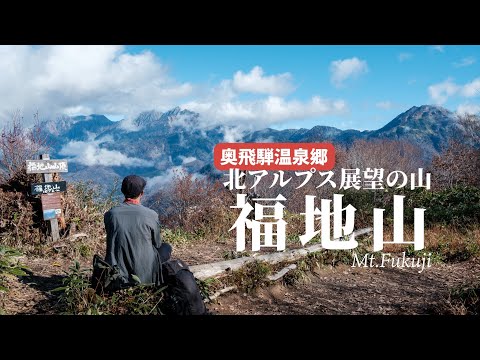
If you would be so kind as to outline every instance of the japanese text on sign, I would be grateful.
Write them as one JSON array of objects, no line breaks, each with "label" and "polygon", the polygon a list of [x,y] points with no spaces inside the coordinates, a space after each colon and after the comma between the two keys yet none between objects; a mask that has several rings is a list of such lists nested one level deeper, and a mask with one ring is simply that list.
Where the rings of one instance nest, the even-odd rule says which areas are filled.
[{"label": "japanese text on sign", "polygon": [[36,183],[31,185],[31,194],[33,195],[46,194],[66,191],[66,181],[62,181],[58,182]]},{"label": "japanese text on sign", "polygon": [[27,160],[26,163],[27,168],[26,171],[27,174],[34,173],[47,173],[64,172],[68,172],[68,164],[67,160]]}]

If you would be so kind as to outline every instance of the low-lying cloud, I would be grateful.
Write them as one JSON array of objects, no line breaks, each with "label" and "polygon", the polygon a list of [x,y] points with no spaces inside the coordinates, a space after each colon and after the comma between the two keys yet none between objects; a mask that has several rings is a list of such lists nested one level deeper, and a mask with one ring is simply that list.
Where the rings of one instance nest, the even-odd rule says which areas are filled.
[{"label": "low-lying cloud", "polygon": [[295,120],[304,120],[329,115],[342,114],[348,110],[346,102],[342,100],[334,100],[326,99],[316,96],[307,101],[289,100],[276,96],[270,96],[263,99],[248,101],[243,101],[235,100],[223,102],[200,103],[196,102],[191,102],[184,105],[187,108],[200,113],[202,117],[210,124],[236,125],[237,126],[258,129],[267,127],[273,124]]},{"label": "low-lying cloud", "polygon": [[462,103],[464,104],[460,104],[457,109],[457,113],[461,115],[470,114],[474,114],[472,115],[479,114],[480,114],[480,105],[476,104],[466,103]]},{"label": "low-lying cloud", "polygon": [[189,157],[182,156],[180,155],[179,157],[182,161],[182,165],[190,163],[197,160],[197,158],[192,156],[187,156]]},{"label": "low-lying cloud", "polygon": [[143,129],[142,128],[142,127],[135,123],[135,119],[132,117],[130,117],[119,121],[118,125],[120,129],[130,132],[135,132]]},{"label": "low-lying cloud", "polygon": [[[146,178],[147,183],[145,189],[145,194],[148,196],[156,193],[159,189],[163,189],[171,185],[175,178],[180,178],[190,173],[186,169],[181,166],[173,166],[160,175]],[[191,174],[193,179],[199,179],[204,178],[204,175],[196,173]]]},{"label": "low-lying cloud", "polygon": [[224,134],[223,142],[231,143],[235,143],[241,141],[243,138],[245,134],[245,129],[242,128],[237,126],[238,127],[223,127],[222,130],[223,136]]},{"label": "low-lying cloud", "polygon": [[72,161],[88,166],[97,166],[101,165],[106,166],[117,166],[144,167],[153,166],[153,163],[150,161],[133,157],[129,157],[117,150],[109,150],[100,146],[103,143],[107,141],[98,140],[94,141],[71,141],[60,149],[59,155],[70,157]]}]

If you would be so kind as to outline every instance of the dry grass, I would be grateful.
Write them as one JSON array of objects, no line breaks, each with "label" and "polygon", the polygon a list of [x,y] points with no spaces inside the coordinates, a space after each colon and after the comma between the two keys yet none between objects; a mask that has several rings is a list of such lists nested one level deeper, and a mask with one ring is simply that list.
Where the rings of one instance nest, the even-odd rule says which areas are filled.
[{"label": "dry grass", "polygon": [[450,312],[455,315],[480,315],[480,284],[475,284],[477,285],[471,286],[463,287],[452,290],[449,298],[447,302]]},{"label": "dry grass", "polygon": [[[96,252],[103,253],[105,246],[105,236],[103,220],[103,215],[114,203],[112,199],[105,199],[100,196],[99,189],[90,184],[77,183],[68,185],[67,192],[63,193],[63,218],[60,222],[60,240],[53,244],[48,234],[47,223],[42,220],[40,204],[37,198],[29,196],[26,192],[6,191],[0,190],[0,243],[17,248],[28,255],[35,255],[48,256],[61,255],[73,259],[80,257],[90,257]],[[85,235],[80,237],[72,236],[80,233]]]},{"label": "dry grass", "polygon": [[[236,210],[229,207],[235,205],[235,200],[231,193],[219,182],[212,182],[207,179],[199,179],[190,174],[178,173],[169,188],[161,190],[153,196],[153,200],[149,205],[159,211],[161,225],[171,230],[170,236],[172,243],[177,241],[174,235],[178,234],[181,238],[186,236],[192,240],[206,239],[210,241],[224,241],[234,235],[228,231],[235,221],[238,215]],[[180,243],[184,242],[183,238],[178,240]]]},{"label": "dry grass", "polygon": [[[466,260],[473,256],[477,256],[480,252],[480,226],[476,225],[469,228],[458,228],[450,226],[440,225],[435,225],[425,228],[425,249],[420,251],[421,253],[429,251],[438,258],[436,260],[447,261],[457,261]],[[399,245],[385,244],[383,252],[400,252],[406,250],[405,245]],[[414,230],[412,226],[405,226],[404,231],[404,241],[413,241],[414,235]],[[393,227],[385,227],[384,232],[384,241],[393,241]]]},{"label": "dry grass", "polygon": [[43,242],[45,238],[44,233],[46,229],[45,225],[40,222],[40,203],[35,199],[31,199],[25,192],[11,191],[5,191],[0,188],[0,243],[6,245],[18,248],[25,250],[32,251]]},{"label": "dry grass", "polygon": [[64,198],[64,210],[65,228],[63,232],[63,236],[66,240],[71,239],[74,235],[79,233],[86,234],[87,236],[79,238],[74,241],[64,241],[65,246],[62,251],[71,253],[70,259],[77,258],[79,256],[90,258],[95,253],[103,254],[105,250],[105,233],[103,217],[104,213],[117,203],[113,195],[114,191],[105,197],[100,195],[100,189],[91,183],[78,183],[74,184],[70,184]]}]

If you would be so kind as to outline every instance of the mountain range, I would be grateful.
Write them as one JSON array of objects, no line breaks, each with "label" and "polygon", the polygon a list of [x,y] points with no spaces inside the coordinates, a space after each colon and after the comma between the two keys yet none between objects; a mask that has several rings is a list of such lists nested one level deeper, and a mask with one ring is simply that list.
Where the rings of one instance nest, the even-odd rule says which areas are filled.
[{"label": "mountain range", "polygon": [[259,142],[331,142],[335,145],[348,146],[358,139],[372,140],[381,139],[404,140],[420,146],[423,150],[425,160],[429,160],[445,146],[450,139],[462,139],[464,130],[455,113],[438,106],[424,105],[413,107],[396,117],[380,129],[371,131],[342,130],[332,127],[319,125],[309,129],[297,129],[277,130],[269,128],[255,131],[238,132],[235,127],[215,126],[208,128],[201,126],[200,114],[177,107],[167,112],[149,111],[143,112],[134,119],[112,121],[103,115],[94,114],[87,116],[63,117],[42,121],[42,128],[46,131],[51,148],[52,158],[70,158],[67,179],[92,180],[103,185],[110,184],[115,177],[121,178],[133,172],[154,179],[159,184],[172,175],[172,170],[181,166],[191,172],[210,174],[215,172],[212,159],[215,144],[226,141]]}]

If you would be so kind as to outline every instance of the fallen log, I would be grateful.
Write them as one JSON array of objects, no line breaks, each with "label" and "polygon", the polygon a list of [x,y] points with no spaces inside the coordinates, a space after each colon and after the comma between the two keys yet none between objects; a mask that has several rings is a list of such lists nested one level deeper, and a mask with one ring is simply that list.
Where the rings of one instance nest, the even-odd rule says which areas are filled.
[{"label": "fallen log", "polygon": [[[196,278],[202,280],[218,276],[226,271],[231,271],[239,269],[246,264],[256,260],[260,261],[264,261],[271,264],[282,262],[294,261],[306,256],[311,253],[317,252],[323,250],[321,244],[317,244],[303,248],[269,254],[239,258],[235,259],[206,264],[190,266],[190,269]],[[371,228],[359,229],[361,230],[354,231],[355,236],[367,234],[374,230]]]},{"label": "fallen log", "polygon": [[297,268],[297,266],[296,264],[292,264],[284,268],[278,272],[276,274],[267,276],[267,279],[271,281],[275,281],[281,278],[285,275],[291,270],[293,270]]},{"label": "fallen log", "polygon": [[227,287],[216,292],[210,297],[203,302],[208,302],[213,301],[219,297],[221,295],[233,290],[237,289],[237,286],[229,286],[231,287]]}]

